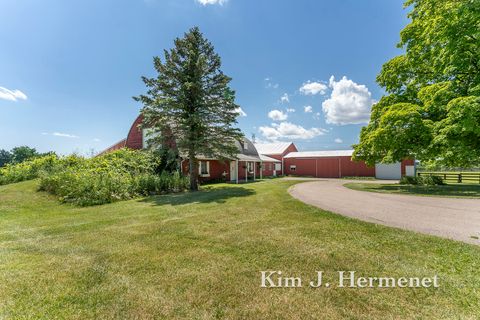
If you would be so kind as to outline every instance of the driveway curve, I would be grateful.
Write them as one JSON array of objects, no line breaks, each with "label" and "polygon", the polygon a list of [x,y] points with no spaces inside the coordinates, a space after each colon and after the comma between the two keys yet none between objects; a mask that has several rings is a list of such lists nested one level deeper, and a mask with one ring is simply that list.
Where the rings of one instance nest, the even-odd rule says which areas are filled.
[{"label": "driveway curve", "polygon": [[[415,231],[423,233],[480,245],[480,199],[465,199],[386,194],[352,190],[343,186],[344,184],[353,181],[333,179],[327,179],[302,183],[292,186],[288,192],[295,198],[309,204],[335,213],[369,222]],[[373,181],[370,183],[385,183],[385,181]]]}]

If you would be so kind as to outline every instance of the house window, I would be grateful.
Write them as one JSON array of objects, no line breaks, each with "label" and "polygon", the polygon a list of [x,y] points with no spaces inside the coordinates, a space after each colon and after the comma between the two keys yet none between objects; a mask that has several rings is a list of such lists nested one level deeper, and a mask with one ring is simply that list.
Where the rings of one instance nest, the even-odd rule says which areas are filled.
[{"label": "house window", "polygon": [[253,168],[254,164],[253,162],[248,162],[247,164],[248,172],[252,173],[253,172]]},{"label": "house window", "polygon": [[279,163],[275,163],[275,169],[276,171],[280,171],[281,169],[281,164]]},{"label": "house window", "polygon": [[208,177],[210,176],[209,169],[209,161],[200,161],[199,164],[199,172],[200,176],[204,177]]},{"label": "house window", "polygon": [[290,171],[296,171],[296,165],[290,165]]}]

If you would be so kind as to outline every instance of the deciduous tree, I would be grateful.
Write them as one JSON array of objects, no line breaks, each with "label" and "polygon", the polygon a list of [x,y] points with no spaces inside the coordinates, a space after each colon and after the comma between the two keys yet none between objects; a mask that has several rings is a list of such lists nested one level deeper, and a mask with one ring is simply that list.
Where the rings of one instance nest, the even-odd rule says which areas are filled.
[{"label": "deciduous tree", "polygon": [[369,165],[378,162],[392,162],[411,157],[448,166],[472,166],[480,164],[480,0],[407,0],[404,6],[413,8],[409,15],[411,22],[400,32],[401,40],[398,46],[405,49],[405,54],[396,57],[384,64],[380,73],[377,77],[377,82],[388,92],[372,108],[371,119],[368,125],[361,130],[359,145],[355,145],[354,159],[365,160]]}]

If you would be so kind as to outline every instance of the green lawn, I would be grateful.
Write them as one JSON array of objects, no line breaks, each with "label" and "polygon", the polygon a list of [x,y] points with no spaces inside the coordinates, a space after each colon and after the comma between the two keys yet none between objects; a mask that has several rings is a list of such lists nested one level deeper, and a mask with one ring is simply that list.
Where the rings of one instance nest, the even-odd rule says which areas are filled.
[{"label": "green lawn", "polygon": [[[27,182],[0,187],[0,319],[63,319],[67,318],[84,319],[173,319],[177,318],[196,319],[224,318],[235,319],[398,319],[403,318],[460,319],[480,317],[480,247],[353,220],[310,207],[290,197],[286,189],[296,181],[273,180],[237,186],[222,184],[209,187],[202,192],[160,196],[86,208],[80,208],[59,204],[54,198],[35,191],[37,182]],[[312,276],[316,270],[325,270],[327,280],[333,280],[336,270],[356,270],[360,276],[440,276],[440,289],[418,289],[293,288],[260,288],[260,274],[261,270],[282,270],[285,275]]]},{"label": "green lawn", "polygon": [[456,197],[480,198],[480,184],[475,185],[473,184],[450,184],[439,186],[408,185],[392,184],[355,183],[348,183],[344,185],[351,189],[365,191],[383,193],[408,194],[412,195],[429,196]]}]

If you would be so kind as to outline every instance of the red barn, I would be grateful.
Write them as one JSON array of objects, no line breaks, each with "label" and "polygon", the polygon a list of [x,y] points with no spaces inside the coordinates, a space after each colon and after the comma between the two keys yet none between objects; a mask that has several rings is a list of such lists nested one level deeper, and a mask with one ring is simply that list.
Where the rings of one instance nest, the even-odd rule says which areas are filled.
[{"label": "red barn", "polygon": [[259,154],[275,159],[280,160],[275,166],[275,170],[274,175],[281,175],[285,174],[284,169],[284,157],[288,154],[292,152],[296,152],[298,151],[296,147],[293,142],[281,142],[277,143],[270,143],[254,144]]},{"label": "red barn", "polygon": [[[258,153],[253,143],[247,139],[236,142],[238,153],[234,159],[217,159],[200,156],[198,157],[199,163],[199,179],[202,181],[233,181],[235,182],[253,180],[260,178],[278,175],[275,168],[281,161]],[[146,148],[147,144],[146,129],[140,128],[143,118],[140,114],[136,119],[131,126],[126,138],[111,146],[99,154],[102,154],[123,148],[138,149]],[[183,159],[180,166],[182,173],[188,174],[189,170],[188,166],[188,162]],[[175,147],[175,143],[173,140],[170,147]]]},{"label": "red barn", "polygon": [[[373,167],[369,167],[362,161],[356,162],[351,159],[354,150],[313,151],[299,152],[293,142],[286,142],[262,144],[254,144],[248,139],[236,142],[238,153],[235,158],[223,160],[199,156],[199,180],[204,181],[230,181],[234,182],[254,180],[258,178],[283,175],[291,175],[330,178],[336,178],[356,176],[376,177],[380,179],[400,179],[402,175],[415,175],[415,162],[411,159],[392,164],[377,164]],[[106,149],[101,153],[110,152],[121,148],[140,149],[147,147],[146,130],[140,128],[143,119],[140,115],[131,126],[126,138]],[[188,161],[182,159],[180,166],[183,173],[188,175]],[[176,148],[175,141],[172,141],[169,147]]]},{"label": "red barn", "polygon": [[285,167],[285,174],[290,175],[306,176],[322,178],[360,177],[375,177],[381,179],[400,179],[402,175],[414,175],[414,160],[410,159],[397,163],[391,164],[377,164],[371,167],[367,166],[364,161],[352,161],[353,150],[330,150],[327,151],[291,152],[284,157]]},{"label": "red barn", "polygon": [[290,153],[285,156],[285,170],[286,174],[305,176],[331,178],[338,178],[348,176],[367,176],[375,177],[375,167],[369,167],[363,162],[355,162],[350,159],[354,150],[337,150],[335,151],[322,151],[294,152]]}]

